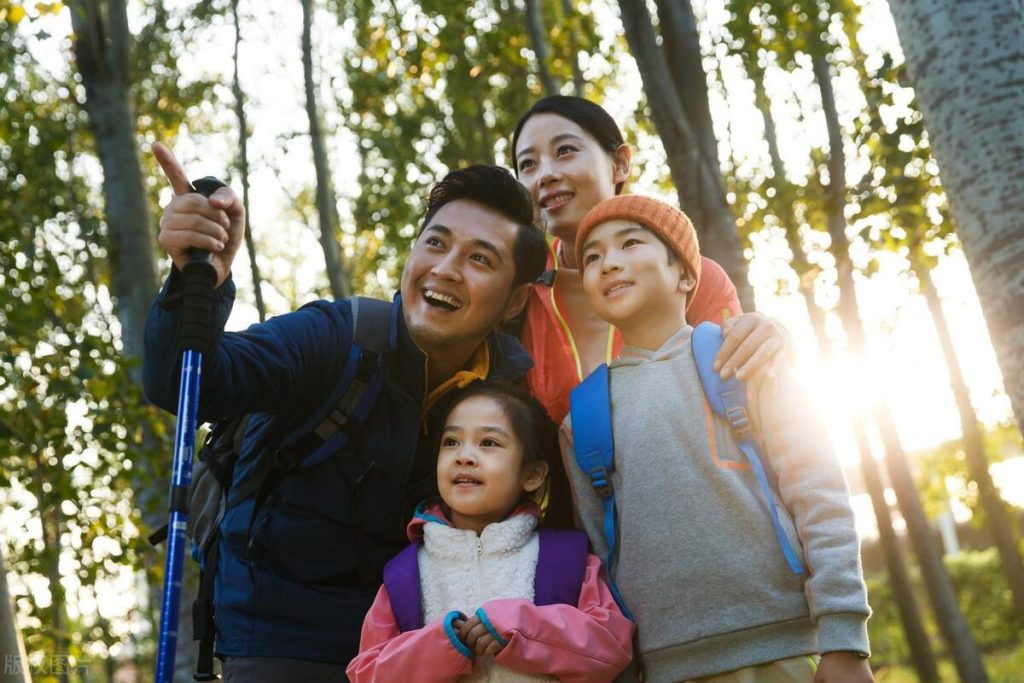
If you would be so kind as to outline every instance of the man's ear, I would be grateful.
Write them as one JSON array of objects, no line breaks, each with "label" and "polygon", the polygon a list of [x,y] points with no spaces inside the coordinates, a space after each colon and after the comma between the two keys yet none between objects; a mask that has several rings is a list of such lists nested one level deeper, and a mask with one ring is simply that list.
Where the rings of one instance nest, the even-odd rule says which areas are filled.
[{"label": "man's ear", "polygon": [[548,475],[548,464],[542,461],[538,461],[529,465],[529,471],[522,487],[526,493],[534,493],[542,486]]},{"label": "man's ear", "polygon": [[502,320],[507,321],[519,315],[527,303],[531,287],[531,283],[523,283],[514,289],[510,296],[503,315]]},{"label": "man's ear", "polygon": [[617,185],[628,180],[630,174],[632,153],[631,147],[627,144],[623,143],[612,153],[613,169],[613,184]]}]

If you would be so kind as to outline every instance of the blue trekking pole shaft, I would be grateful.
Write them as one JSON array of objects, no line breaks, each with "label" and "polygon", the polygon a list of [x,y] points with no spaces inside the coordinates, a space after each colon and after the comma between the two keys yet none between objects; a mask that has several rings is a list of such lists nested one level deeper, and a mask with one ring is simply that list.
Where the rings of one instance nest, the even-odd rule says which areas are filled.
[{"label": "blue trekking pole shaft", "polygon": [[[181,594],[188,514],[188,502],[195,442],[196,424],[203,352],[209,349],[212,336],[214,301],[217,276],[210,253],[197,249],[189,249],[189,261],[182,270],[183,282],[179,347],[182,351],[181,374],[171,478],[167,550],[162,598],[156,681],[160,683],[170,683],[174,676],[174,664],[178,635],[178,619]],[[207,177],[193,182],[193,188],[206,197],[225,184],[215,178]]]}]

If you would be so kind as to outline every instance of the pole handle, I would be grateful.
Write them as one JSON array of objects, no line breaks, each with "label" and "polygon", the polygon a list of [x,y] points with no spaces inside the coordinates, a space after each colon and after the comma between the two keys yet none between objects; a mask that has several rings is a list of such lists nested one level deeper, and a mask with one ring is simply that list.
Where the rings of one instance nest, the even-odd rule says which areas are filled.
[{"label": "pole handle", "polygon": [[[182,350],[194,350],[206,354],[211,346],[213,325],[212,317],[216,301],[215,287],[218,276],[212,262],[212,254],[208,251],[196,248],[189,248],[189,262],[183,268],[183,287],[181,313],[182,317],[178,347]],[[192,189],[207,198],[226,184],[212,175],[192,181]]]}]

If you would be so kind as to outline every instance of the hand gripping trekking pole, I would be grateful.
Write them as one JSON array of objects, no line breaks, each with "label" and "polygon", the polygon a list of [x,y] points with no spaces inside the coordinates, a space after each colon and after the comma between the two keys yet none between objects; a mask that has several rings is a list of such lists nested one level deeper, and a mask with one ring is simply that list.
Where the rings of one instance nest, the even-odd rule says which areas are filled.
[{"label": "hand gripping trekking pole", "polygon": [[[209,349],[212,336],[212,323],[217,275],[210,253],[194,248],[189,250],[189,260],[183,270],[183,286],[179,348],[183,351],[170,492],[168,539],[162,602],[156,683],[170,683],[173,679],[188,513],[188,502],[194,450],[202,354]],[[206,177],[193,182],[194,190],[207,197],[225,184],[216,178]]]}]

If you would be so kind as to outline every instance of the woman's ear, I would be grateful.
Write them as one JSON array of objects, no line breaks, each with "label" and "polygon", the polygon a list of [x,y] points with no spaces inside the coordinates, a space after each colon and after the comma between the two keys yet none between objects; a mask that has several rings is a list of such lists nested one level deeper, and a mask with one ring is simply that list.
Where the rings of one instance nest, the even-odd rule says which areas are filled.
[{"label": "woman's ear", "polygon": [[612,153],[613,169],[613,183],[616,185],[623,183],[629,178],[631,167],[632,150],[628,144],[623,143]]},{"label": "woman's ear", "polygon": [[684,268],[682,268],[677,289],[678,292],[685,294],[689,294],[695,290],[697,283],[696,279]]},{"label": "woman's ear", "polygon": [[548,464],[542,461],[538,461],[527,466],[527,473],[523,485],[524,492],[532,494],[540,488],[546,480],[548,475]]}]

